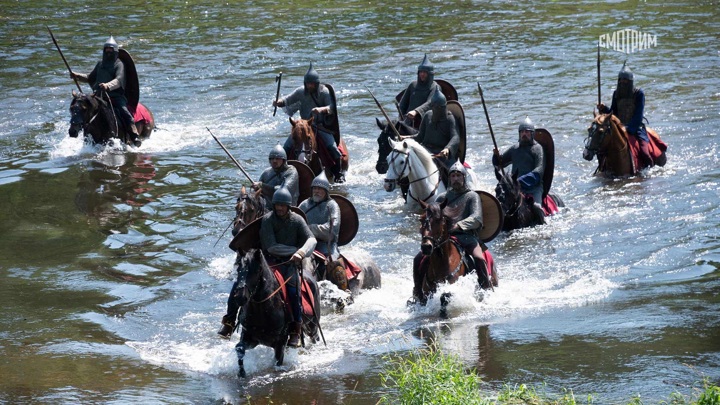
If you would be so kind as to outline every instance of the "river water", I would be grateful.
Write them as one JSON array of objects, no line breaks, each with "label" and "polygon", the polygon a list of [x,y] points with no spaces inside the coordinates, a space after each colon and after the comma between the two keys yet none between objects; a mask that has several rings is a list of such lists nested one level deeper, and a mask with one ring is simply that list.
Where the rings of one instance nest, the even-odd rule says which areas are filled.
[{"label": "river water", "polygon": [[[385,391],[378,376],[390,355],[418,348],[432,340],[482,375],[489,390],[519,383],[546,384],[549,393],[571,388],[580,398],[593,393],[597,403],[619,403],[636,395],[653,404],[676,391],[687,394],[705,377],[720,381],[720,174],[719,11],[713,2],[508,2],[449,1],[376,4],[352,0],[340,3],[248,1],[233,5],[191,1],[125,2],[99,7],[76,1],[3,1],[0,28],[0,292],[0,403],[241,403],[250,395],[255,403],[374,403]],[[362,294],[343,314],[327,314],[322,321],[326,344],[288,352],[284,369],[275,369],[270,348],[250,350],[246,362],[250,379],[238,381],[234,343],[216,338],[233,274],[228,234],[215,244],[233,214],[232,203],[244,178],[207,134],[210,127],[255,178],[266,167],[268,150],[290,132],[286,116],[271,116],[276,74],[283,71],[282,94],[298,86],[311,60],[323,79],[336,88],[342,130],[352,157],[347,183],[333,188],[353,201],[362,220],[359,233],[349,248],[372,254],[383,271],[383,288]],[[469,159],[486,191],[496,185],[490,161],[492,144],[475,83],[481,82],[500,148],[516,141],[517,123],[527,115],[554,135],[557,151],[554,190],[568,206],[546,226],[503,234],[490,244],[500,269],[500,287],[476,301],[472,278],[444,289],[455,292],[448,321],[438,318],[438,301],[412,312],[404,305],[412,290],[411,259],[419,249],[418,218],[404,207],[399,195],[382,190],[382,177],[374,172],[378,111],[365,85],[393,112],[392,97],[410,82],[425,52],[436,66],[436,76],[454,83],[467,115]],[[598,36],[627,28],[656,35],[656,46],[629,54],[602,49],[603,99],[608,104],[618,70],[626,58],[647,98],[646,117],[669,145],[668,164],[632,179],[612,181],[592,177],[595,163],[582,160],[582,146],[597,98],[595,55]],[[154,112],[159,129],[140,148],[92,147],[68,137],[70,92],[75,88],[44,26],[50,25],[74,70],[90,71],[110,33],[134,56],[141,81],[141,100]]]}]

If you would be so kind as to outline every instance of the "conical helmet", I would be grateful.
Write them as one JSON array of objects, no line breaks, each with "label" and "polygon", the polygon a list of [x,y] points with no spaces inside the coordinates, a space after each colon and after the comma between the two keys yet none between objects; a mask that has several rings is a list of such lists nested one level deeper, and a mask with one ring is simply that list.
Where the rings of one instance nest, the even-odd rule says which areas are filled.
[{"label": "conical helmet", "polygon": [[287,161],[287,155],[284,149],[281,145],[277,144],[273,148],[269,154],[269,155],[268,159],[279,158],[283,159],[283,160]]},{"label": "conical helmet", "polygon": [[111,48],[116,52],[118,52],[119,48],[118,44],[115,40],[113,36],[110,36],[106,41],[103,47],[103,51],[106,48],[110,47]]},{"label": "conical helmet", "polygon": [[329,182],[323,170],[321,172],[318,176],[314,178],[311,184],[311,187],[318,187],[323,188],[328,194],[330,191],[330,187]]},{"label": "conical helmet", "polygon": [[443,107],[447,106],[447,101],[445,95],[440,91],[435,91],[431,99],[430,106],[433,107]]},{"label": "conical helmet", "polygon": [[279,204],[284,204],[289,206],[292,205],[292,197],[288,189],[284,187],[281,187],[274,192],[272,199],[272,205]]},{"label": "conical helmet", "polygon": [[618,75],[618,80],[625,79],[626,79],[632,82],[634,79],[634,75],[632,71],[626,66],[626,62],[625,62]]},{"label": "conical helmet", "polygon": [[319,74],[317,72],[313,67],[312,63],[311,61],[309,68],[304,77],[304,83],[314,83],[319,84],[320,82]]},{"label": "conical helmet", "polygon": [[526,116],[526,119],[522,122],[519,125],[518,131],[520,132],[526,130],[530,131],[534,133],[536,128],[534,124],[529,117],[530,116]]},{"label": "conical helmet", "polygon": [[467,176],[467,171],[463,163],[458,159],[450,168],[449,170],[449,174],[453,173],[454,172],[458,172],[462,174],[465,179]]},{"label": "conical helmet", "polygon": [[418,72],[423,71],[425,71],[431,74],[434,73],[434,65],[430,62],[428,57],[426,53],[423,60],[421,63],[418,67]]}]

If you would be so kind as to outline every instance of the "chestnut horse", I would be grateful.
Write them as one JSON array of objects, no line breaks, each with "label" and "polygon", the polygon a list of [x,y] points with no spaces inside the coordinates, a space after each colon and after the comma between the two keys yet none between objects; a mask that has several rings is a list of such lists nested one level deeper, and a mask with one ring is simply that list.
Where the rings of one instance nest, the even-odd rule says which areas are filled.
[{"label": "chestnut horse", "polygon": [[[294,159],[306,164],[312,169],[315,175],[319,175],[324,170],[328,179],[335,179],[330,169],[332,164],[332,159],[327,151],[325,145],[319,145],[319,141],[316,132],[317,128],[313,124],[314,116],[306,120],[302,119],[294,120],[291,116],[289,119],[292,126],[291,131],[291,138],[293,142],[291,154],[287,159]],[[340,139],[338,146],[341,152],[341,163],[342,171],[347,172],[349,165],[349,157],[344,139]]]},{"label": "chestnut horse", "polygon": [[[449,235],[449,230],[455,222],[460,213],[448,211],[436,203],[427,204],[421,203],[426,212],[421,216],[421,253],[414,259],[414,283],[413,298],[422,305],[426,303],[428,298],[436,291],[438,284],[444,282],[452,285],[461,277],[473,272],[475,268],[468,265],[463,257],[463,251],[459,244]],[[487,250],[484,255],[487,263],[491,263],[491,268],[486,270],[486,274],[478,277],[481,288],[486,289],[498,285],[497,272],[490,254]],[[441,297],[442,314],[447,304],[450,294],[445,292]]]},{"label": "chestnut horse", "polygon": [[[602,174],[608,177],[627,177],[636,175],[645,168],[638,158],[638,143],[637,138],[628,134],[620,120],[612,114],[596,114],[593,122],[588,129],[588,137],[586,138],[583,156],[586,160],[592,160],[596,154],[598,158],[598,166],[594,174]],[[652,129],[646,128],[650,140],[649,147],[655,165],[664,166],[667,159],[665,153],[667,146]]]},{"label": "chestnut horse", "polygon": [[[72,91],[73,99],[70,106],[71,118],[69,132],[69,137],[77,137],[80,130],[82,130],[86,139],[91,139],[96,144],[105,144],[113,137],[120,139],[123,143],[132,144],[128,131],[121,124],[113,109],[109,100],[94,94],[85,94]],[[130,109],[131,114],[134,114],[135,122],[141,140],[148,139],[154,127],[154,118],[151,111],[139,102],[135,111]]]}]

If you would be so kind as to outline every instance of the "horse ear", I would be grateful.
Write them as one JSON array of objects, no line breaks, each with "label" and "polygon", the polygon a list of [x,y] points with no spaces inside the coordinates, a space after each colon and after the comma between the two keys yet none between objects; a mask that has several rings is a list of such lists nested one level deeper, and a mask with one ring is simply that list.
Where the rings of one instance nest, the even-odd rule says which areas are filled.
[{"label": "horse ear", "polygon": [[314,119],[314,116],[312,116],[307,120],[307,124],[310,125],[311,125]]},{"label": "horse ear", "polygon": [[389,142],[391,148],[394,149],[396,144],[396,143],[392,138],[388,138],[388,142]]},{"label": "horse ear", "polygon": [[403,143],[403,148],[406,149],[408,148],[407,142],[405,140]]},{"label": "horse ear", "polygon": [[598,111],[595,109],[593,109],[593,114],[594,118],[597,118],[598,114],[599,116],[599,111]]},{"label": "horse ear", "polygon": [[241,195],[246,194],[246,189],[244,185],[241,188],[240,193]]},{"label": "horse ear", "polygon": [[73,98],[77,97],[77,92],[74,90],[72,90],[72,94]]},{"label": "horse ear", "polygon": [[296,125],[296,121],[292,119],[294,118],[290,117],[289,116],[289,120],[290,122],[292,127],[295,127]]},{"label": "horse ear", "polygon": [[376,117],[376,121],[377,125],[378,126],[380,130],[384,130],[385,129],[385,125],[382,124],[380,120]]}]

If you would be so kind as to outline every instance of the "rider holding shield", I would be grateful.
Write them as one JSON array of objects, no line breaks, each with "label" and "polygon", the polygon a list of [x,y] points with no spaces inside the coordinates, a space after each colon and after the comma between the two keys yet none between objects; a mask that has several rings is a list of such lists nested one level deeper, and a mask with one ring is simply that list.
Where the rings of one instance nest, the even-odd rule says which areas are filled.
[{"label": "rider holding shield", "polygon": [[407,124],[413,126],[413,122],[416,116],[422,117],[426,111],[430,110],[430,104],[433,94],[437,92],[442,92],[439,86],[434,80],[434,67],[425,53],[424,58],[417,70],[417,79],[410,84],[405,91],[399,103],[400,112],[404,117]]},{"label": "rider holding shield", "polygon": [[618,75],[617,89],[613,92],[612,103],[610,109],[601,102],[597,107],[600,113],[605,114],[611,113],[617,117],[625,127],[626,131],[637,138],[639,147],[638,154],[638,158],[644,167],[650,167],[654,166],[654,161],[650,152],[649,139],[645,126],[642,122],[644,114],[645,96],[642,89],[634,87],[634,73],[624,65]]},{"label": "rider holding shield", "polygon": [[[342,156],[331,130],[333,124],[336,119],[336,106],[330,92],[326,86],[320,83],[319,75],[311,64],[304,77],[304,84],[289,95],[273,102],[273,107],[283,107],[290,117],[299,111],[301,118],[306,120],[312,117],[317,129],[317,134],[321,139],[335,164],[331,168],[336,183],[344,183],[344,176],[342,172],[341,161]],[[292,138],[288,137],[283,147],[289,155],[293,144]]]},{"label": "rider holding shield", "polygon": [[442,165],[441,176],[446,184],[447,182],[447,171],[452,163],[458,159],[458,154],[460,143],[460,138],[455,119],[452,113],[448,111],[446,97],[442,92],[438,91],[433,94],[430,105],[431,109],[424,113],[418,134],[413,138],[428,150]]},{"label": "rider holding shield", "polygon": [[273,207],[272,211],[264,215],[261,221],[260,236],[262,250],[270,265],[279,269],[284,279],[288,280],[286,286],[291,307],[293,321],[290,325],[288,347],[299,347],[302,322],[302,310],[300,300],[300,267],[303,259],[308,256],[314,251],[317,241],[303,218],[289,209],[292,202],[290,192],[284,188],[280,188],[274,194],[272,200]]},{"label": "rider holding shield", "polygon": [[542,205],[542,201],[544,188],[543,181],[543,177],[545,170],[545,164],[543,147],[539,143],[534,140],[535,126],[528,116],[524,121],[520,123],[518,129],[519,135],[519,139],[518,143],[505,150],[501,156],[495,149],[492,159],[493,166],[505,167],[512,164],[512,172],[520,184],[523,194],[533,196],[533,204],[532,209],[536,216],[544,221],[545,214]]},{"label": "rider holding shield", "polygon": [[277,188],[284,187],[291,193],[291,205],[296,206],[299,195],[299,176],[296,168],[287,164],[287,156],[283,147],[276,145],[269,154],[269,160],[271,167],[266,169],[261,175],[258,182],[256,182],[251,186],[255,190],[262,189],[262,194],[266,202],[266,207],[271,207],[273,196]]},{"label": "rider holding shield", "polygon": [[[473,258],[480,288],[489,288],[491,285],[487,263],[483,253],[487,248],[479,239],[479,233],[483,226],[483,214],[480,196],[466,186],[467,172],[463,164],[458,160],[451,167],[449,171],[449,183],[450,187],[448,191],[439,195],[436,201],[442,207],[444,211],[456,216],[454,223],[449,230],[449,235],[458,241],[466,253],[470,254]],[[419,273],[422,251],[414,258],[414,286],[421,286],[424,275]],[[422,296],[422,291],[413,291],[413,296],[417,299]]]},{"label": "rider holding shield", "polygon": [[[119,46],[112,36],[104,43],[102,60],[98,62],[92,72],[88,74],[75,73],[71,71],[70,78],[87,83],[89,83],[95,92],[106,92],[110,98],[114,110],[122,124],[129,133],[134,145],[139,147],[141,144],[133,116],[128,109],[128,101],[125,92],[126,81],[125,70],[125,65],[119,57]],[[112,118],[107,121],[112,123]]]}]

